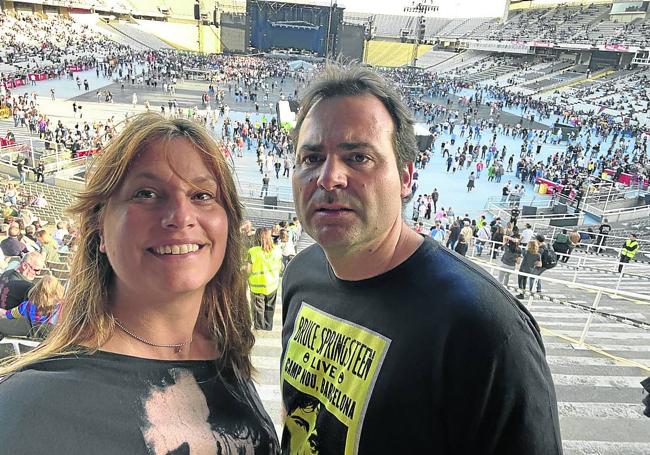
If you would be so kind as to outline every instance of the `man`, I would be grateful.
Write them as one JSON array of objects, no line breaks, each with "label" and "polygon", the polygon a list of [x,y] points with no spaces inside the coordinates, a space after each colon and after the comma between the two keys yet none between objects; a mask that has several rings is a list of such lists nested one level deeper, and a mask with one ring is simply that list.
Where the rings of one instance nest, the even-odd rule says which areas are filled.
[{"label": "man", "polygon": [[319,401],[315,423],[296,426],[288,417],[283,435],[284,453],[306,453],[315,448],[321,453],[381,454],[386,453],[558,454],[562,452],[554,388],[538,326],[525,308],[484,271],[410,229],[402,218],[402,208],[410,196],[416,145],[411,115],[393,88],[379,76],[367,69],[353,66],[345,70],[331,67],[306,90],[294,131],[297,159],[292,181],[296,211],[306,231],[317,243],[297,255],[287,268],[283,285],[283,318],[281,380],[284,407],[290,414],[311,396]]},{"label": "man", "polygon": [[25,228],[25,235],[19,240],[24,243],[28,251],[35,251],[40,252],[40,247],[37,240],[35,235],[37,231],[33,225],[26,225]]},{"label": "man", "polygon": [[531,225],[528,223],[525,224],[525,228],[521,233],[521,237],[520,244],[522,248],[526,248],[527,245],[530,241],[534,235],[534,232]]},{"label": "man", "polygon": [[434,213],[437,212],[437,203],[439,199],[439,193],[436,187],[434,189],[431,195],[432,198],[433,208]]},{"label": "man", "polygon": [[611,226],[608,222],[608,218],[604,218],[601,223],[599,227],[598,247],[597,250],[598,253],[605,253],[606,245],[607,238],[611,230]]},{"label": "man", "polygon": [[20,235],[20,229],[15,226],[11,226],[8,231],[8,237],[0,242],[0,248],[5,256],[8,257],[14,256],[15,257],[21,256],[28,252],[25,244],[17,239]]},{"label": "man", "polygon": [[270,179],[266,173],[265,173],[263,178],[262,181],[262,186],[260,194],[260,197],[264,197],[268,195],[268,191]]},{"label": "man", "polygon": [[67,235],[69,234],[68,229],[68,223],[65,221],[58,221],[56,224],[56,229],[54,232],[53,237],[59,246],[61,246],[63,242],[63,238]]},{"label": "man", "polygon": [[621,273],[625,264],[629,263],[635,256],[639,248],[639,243],[638,243],[636,234],[630,232],[629,238],[625,242],[620,252],[620,259],[618,268],[618,272]]},{"label": "man", "polygon": [[32,288],[34,279],[45,266],[43,256],[37,252],[30,252],[23,257],[17,268],[5,271],[0,277],[0,309],[11,310],[27,299],[28,291]]}]

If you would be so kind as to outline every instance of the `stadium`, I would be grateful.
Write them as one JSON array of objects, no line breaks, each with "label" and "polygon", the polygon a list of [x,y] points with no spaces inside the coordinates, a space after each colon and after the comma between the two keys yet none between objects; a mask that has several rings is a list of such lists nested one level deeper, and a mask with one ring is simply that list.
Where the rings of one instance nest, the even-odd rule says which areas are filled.
[{"label": "stadium", "polygon": [[[414,116],[418,150],[412,199],[404,209],[404,217],[419,234],[430,236],[484,269],[521,300],[540,325],[557,395],[564,454],[650,454],[650,433],[643,412],[643,379],[650,376],[650,47],[650,1],[489,0],[479,9],[472,0],[404,2],[381,12],[370,12],[358,2],[317,1],[49,0],[0,1],[0,190],[4,205],[0,239],[18,239],[23,247],[15,254],[3,246],[0,267],[4,274],[21,267],[23,252],[39,251],[47,258],[43,268],[65,287],[76,248],[77,221],[66,212],[85,185],[87,173],[109,143],[139,114],[153,111],[167,118],[183,118],[201,126],[221,144],[244,209],[244,234],[270,227],[275,239],[297,217],[290,184],[295,158],[290,132],[296,120],[301,92],[330,59],[372,67],[394,83]],[[253,355],[256,387],[279,435],[283,431],[279,388],[282,306],[277,303],[272,331],[257,331]],[[519,288],[516,268],[502,261],[514,225],[529,237],[541,234],[555,251],[555,263]],[[26,354],[41,343],[50,328],[0,317],[0,357]],[[294,246],[298,252],[315,243],[303,233]],[[632,233],[639,248],[627,255]]]}]

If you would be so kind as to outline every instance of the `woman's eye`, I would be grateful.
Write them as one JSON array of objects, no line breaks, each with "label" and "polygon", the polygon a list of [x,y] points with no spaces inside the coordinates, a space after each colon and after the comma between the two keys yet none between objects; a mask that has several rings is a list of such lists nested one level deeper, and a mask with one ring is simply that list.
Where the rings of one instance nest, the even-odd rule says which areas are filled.
[{"label": "woman's eye", "polygon": [[134,198],[139,199],[151,199],[155,197],[156,195],[153,191],[149,190],[141,189],[143,190],[139,190],[134,194]]},{"label": "woman's eye", "polygon": [[192,197],[195,199],[201,201],[208,201],[214,199],[214,197],[211,193],[205,192],[199,192],[201,193],[197,193]]}]

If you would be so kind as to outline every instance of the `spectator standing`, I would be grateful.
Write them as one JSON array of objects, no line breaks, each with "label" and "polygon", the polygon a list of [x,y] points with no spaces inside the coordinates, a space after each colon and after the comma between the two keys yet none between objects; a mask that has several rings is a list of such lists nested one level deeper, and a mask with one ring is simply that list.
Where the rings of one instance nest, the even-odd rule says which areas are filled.
[{"label": "spectator standing", "polygon": [[462,256],[466,256],[466,254],[468,250],[468,242],[465,238],[465,235],[461,233],[459,237],[458,243],[457,243],[455,249],[454,247],[454,251]]},{"label": "spectator standing", "polygon": [[473,170],[470,174],[469,178],[468,176],[467,191],[469,192],[474,188],[475,184],[476,177],[474,172]]},{"label": "spectator standing", "polygon": [[434,213],[437,213],[437,203],[439,199],[439,193],[436,187],[434,189],[431,195],[432,198],[433,208]]},{"label": "spectator standing", "polygon": [[446,247],[452,250],[455,250],[456,245],[458,241],[461,231],[460,225],[457,220],[454,220],[451,227],[449,231],[449,236],[446,245]]},{"label": "spectator standing", "polygon": [[635,233],[630,233],[629,238],[625,241],[620,253],[620,257],[619,262],[618,271],[620,274],[623,270],[624,264],[626,264],[633,260],[639,248],[639,244]]},{"label": "spectator standing", "polygon": [[242,208],[222,149],[201,126],[185,119],[168,120],[153,113],[139,115],[99,154],[96,167],[71,212],[79,221],[79,248],[72,263],[64,307],[48,341],[36,349],[0,366],[0,437],[4,453],[74,454],[82,446],[85,453],[145,454],[153,451],[164,453],[193,452],[218,453],[277,453],[279,448],[273,425],[262,406],[251,378],[250,352],[254,343],[240,260],[239,228]]},{"label": "spectator standing", "polygon": [[599,232],[597,253],[604,253],[606,245],[607,239],[611,230],[611,226],[608,222],[608,218],[604,218],[599,226],[598,230]]},{"label": "spectator standing", "polygon": [[[436,453],[445,445],[451,452],[482,453],[488,446],[505,453],[558,454],[562,451],[552,377],[544,359],[544,351],[539,330],[523,306],[471,263],[439,247],[437,243],[414,232],[403,220],[403,202],[410,197],[416,149],[413,122],[399,95],[381,77],[367,69],[351,65],[344,69],[330,67],[304,92],[295,130],[297,158],[292,180],[297,212],[310,236],[318,242],[297,255],[287,268],[283,284],[283,317],[281,381],[283,404],[286,411],[283,448],[286,453],[307,453],[316,445],[321,453]],[[348,370],[331,378],[322,369],[330,355],[311,342],[319,336],[339,338],[362,344],[369,354],[361,377]],[[330,389],[363,390],[364,412],[354,416],[324,411],[332,396]],[[323,387],[305,387],[291,370],[295,365],[310,372]],[[371,158],[360,165],[349,159],[349,144],[361,144]],[[405,374],[415,354],[420,360],[418,368],[427,374]],[[462,428],[473,428],[471,439]],[[468,329],[474,334],[470,343],[467,338]],[[467,375],[467,364],[476,368]],[[517,419],[512,418],[512,409],[517,409]],[[305,160],[316,153],[318,160]],[[409,419],[391,418],[409,415]]]},{"label": "spectator standing", "polygon": [[273,243],[271,231],[268,227],[260,230],[259,243],[248,251],[248,283],[251,294],[251,303],[253,318],[253,325],[256,330],[272,330],[273,324],[273,318],[282,267],[282,249]]},{"label": "spectator standing", "polygon": [[[523,299],[524,297],[524,292],[526,288],[528,277],[521,273],[534,274],[535,268],[541,268],[542,266],[541,256],[539,252],[539,247],[536,240],[531,240],[527,246],[520,265],[519,270],[520,274],[518,276],[518,286],[520,291],[516,298]],[[530,278],[530,287],[532,292],[534,278]]]},{"label": "spectator standing", "polygon": [[[512,270],[514,272],[515,267],[521,261],[521,250],[519,245],[520,239],[518,234],[514,234],[511,236],[502,236],[503,240],[503,254],[501,258],[502,267]],[[498,279],[504,286],[508,286],[511,273],[499,270]],[[499,227],[497,231],[504,228]]]},{"label": "spectator standing", "polygon": [[287,229],[282,229],[280,232],[280,245],[282,252],[282,270],[284,271],[286,267],[296,254],[296,250],[292,232]]},{"label": "spectator standing", "polygon": [[567,229],[562,229],[560,233],[556,237],[552,246],[555,252],[560,254],[559,261],[564,263],[568,262],[569,254],[571,247],[571,243],[569,237]]},{"label": "spectator standing", "polygon": [[481,256],[484,248],[484,245],[490,240],[491,236],[491,231],[489,226],[485,222],[478,230],[477,235],[476,248],[477,252],[477,256]]},{"label": "spectator standing", "polygon": [[262,179],[262,189],[261,187],[260,197],[266,197],[268,194],[269,185],[270,179],[266,173],[265,173]]},{"label": "spectator standing", "polygon": [[17,166],[17,170],[19,175],[19,180],[20,184],[24,184],[26,180],[26,173],[28,164],[28,160],[26,157],[23,161],[19,159]]},{"label": "spectator standing", "polygon": [[[546,244],[545,240],[545,236],[541,234],[537,234],[535,238],[537,242],[539,247],[539,251],[541,258],[542,266],[534,269],[533,273],[537,275],[541,275],[544,271],[552,268],[557,265],[557,256],[553,250]],[[541,280],[537,280],[536,288],[538,294],[542,292],[542,285]]]}]

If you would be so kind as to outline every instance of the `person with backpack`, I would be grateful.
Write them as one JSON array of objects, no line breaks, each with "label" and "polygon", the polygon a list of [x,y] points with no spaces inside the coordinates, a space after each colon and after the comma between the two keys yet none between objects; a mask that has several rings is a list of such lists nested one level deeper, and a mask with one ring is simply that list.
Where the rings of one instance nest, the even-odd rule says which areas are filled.
[{"label": "person with backpack", "polygon": [[[546,244],[544,235],[538,234],[535,238],[539,245],[539,251],[541,258],[542,263],[541,267],[537,267],[533,270],[532,274],[540,275],[546,270],[554,268],[557,265],[558,259],[557,255],[550,245]],[[536,288],[538,293],[542,293],[542,287],[541,280],[537,280],[537,284]]]},{"label": "person with backpack", "polygon": [[[531,240],[527,245],[523,258],[520,265],[518,279],[518,285],[520,292],[516,297],[520,299],[524,299],[524,294],[529,277],[521,274],[523,273],[530,274],[534,274],[534,271],[542,266],[541,256],[539,250],[538,242],[535,240]],[[530,287],[531,291],[535,280],[531,276],[530,281]]]}]

